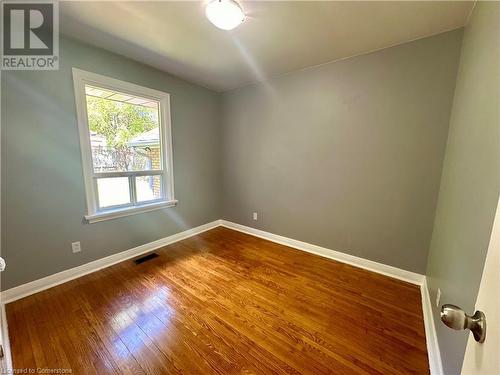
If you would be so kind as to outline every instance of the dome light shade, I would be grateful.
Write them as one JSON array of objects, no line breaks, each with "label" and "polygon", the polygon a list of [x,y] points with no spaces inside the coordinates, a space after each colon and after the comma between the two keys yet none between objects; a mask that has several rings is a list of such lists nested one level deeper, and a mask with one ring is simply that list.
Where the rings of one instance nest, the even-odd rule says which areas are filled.
[{"label": "dome light shade", "polygon": [[205,12],[207,17],[212,24],[221,29],[226,30],[231,30],[237,27],[244,19],[244,14],[241,8],[237,2],[233,0],[213,0],[206,5]]}]

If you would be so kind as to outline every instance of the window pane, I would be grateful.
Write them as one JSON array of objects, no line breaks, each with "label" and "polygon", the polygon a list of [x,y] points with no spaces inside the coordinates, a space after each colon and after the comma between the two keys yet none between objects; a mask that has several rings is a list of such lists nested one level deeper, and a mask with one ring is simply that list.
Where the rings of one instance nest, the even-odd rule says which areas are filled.
[{"label": "window pane", "polygon": [[99,203],[100,208],[104,208],[118,205],[122,205],[130,203],[129,182],[127,177],[118,177],[114,178],[101,178],[97,179],[97,184]]},{"label": "window pane", "polygon": [[161,148],[159,124],[159,103],[150,99],[138,97],[123,93],[86,85],[85,88],[88,120],[92,153],[93,168],[95,172],[161,170]]},{"label": "window pane", "polygon": [[152,176],[140,176],[136,177],[136,191],[137,201],[140,202],[155,200],[162,198],[161,190],[162,188],[161,180],[161,176],[157,175]]}]

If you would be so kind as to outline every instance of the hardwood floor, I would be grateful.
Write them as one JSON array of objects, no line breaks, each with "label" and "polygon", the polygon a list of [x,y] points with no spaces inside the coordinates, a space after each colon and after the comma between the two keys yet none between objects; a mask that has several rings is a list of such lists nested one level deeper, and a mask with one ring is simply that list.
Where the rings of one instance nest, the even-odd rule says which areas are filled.
[{"label": "hardwood floor", "polygon": [[392,374],[429,373],[419,288],[413,285],[227,229],[220,227],[156,251],[161,255],[140,265],[127,261],[6,305],[14,368],[51,368],[72,369],[72,374],[273,374]]}]

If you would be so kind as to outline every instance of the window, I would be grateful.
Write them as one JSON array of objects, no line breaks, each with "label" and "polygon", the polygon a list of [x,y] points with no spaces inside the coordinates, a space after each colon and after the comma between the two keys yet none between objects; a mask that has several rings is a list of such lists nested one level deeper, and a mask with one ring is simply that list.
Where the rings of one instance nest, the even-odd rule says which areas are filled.
[{"label": "window", "polygon": [[170,125],[169,94],[74,68],[73,75],[78,122],[88,211],[85,217],[89,222],[94,222],[175,205],[173,184],[172,157],[172,147]]}]

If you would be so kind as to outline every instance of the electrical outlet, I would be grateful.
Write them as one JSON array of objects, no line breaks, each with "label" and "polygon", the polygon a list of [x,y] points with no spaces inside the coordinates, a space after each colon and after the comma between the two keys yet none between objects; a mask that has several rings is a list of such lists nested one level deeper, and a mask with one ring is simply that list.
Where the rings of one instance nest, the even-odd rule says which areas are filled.
[{"label": "electrical outlet", "polygon": [[75,242],[71,244],[72,248],[72,252],[74,253],[77,253],[81,251],[81,246],[80,242]]},{"label": "electrical outlet", "polygon": [[258,219],[258,213],[257,212],[253,212],[253,220],[257,221]]},{"label": "electrical outlet", "polygon": [[436,298],[436,307],[439,307],[440,303],[441,296],[441,292],[440,288],[438,288]]}]

